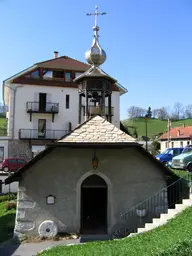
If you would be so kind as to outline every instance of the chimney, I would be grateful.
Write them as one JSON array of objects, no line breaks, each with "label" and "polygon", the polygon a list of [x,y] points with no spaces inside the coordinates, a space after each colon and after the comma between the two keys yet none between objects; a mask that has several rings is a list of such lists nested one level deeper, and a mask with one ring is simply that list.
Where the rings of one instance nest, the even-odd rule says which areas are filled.
[{"label": "chimney", "polygon": [[179,129],[177,135],[180,136],[180,131]]},{"label": "chimney", "polygon": [[58,58],[58,51],[54,51],[54,58]]}]

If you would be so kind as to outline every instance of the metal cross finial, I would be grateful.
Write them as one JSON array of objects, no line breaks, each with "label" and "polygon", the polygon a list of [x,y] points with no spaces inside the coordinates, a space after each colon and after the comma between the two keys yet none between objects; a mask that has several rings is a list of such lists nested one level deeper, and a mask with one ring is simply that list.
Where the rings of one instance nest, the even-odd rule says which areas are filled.
[{"label": "metal cross finial", "polygon": [[106,15],[106,12],[98,12],[98,6],[95,6],[95,12],[93,13],[87,13],[87,16],[95,16],[95,28],[97,26],[98,16],[99,15]]}]

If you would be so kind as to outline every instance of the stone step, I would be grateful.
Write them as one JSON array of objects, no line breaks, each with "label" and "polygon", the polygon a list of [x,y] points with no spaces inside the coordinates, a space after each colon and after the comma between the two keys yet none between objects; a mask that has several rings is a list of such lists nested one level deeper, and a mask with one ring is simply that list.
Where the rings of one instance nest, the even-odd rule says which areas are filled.
[{"label": "stone step", "polygon": [[137,228],[137,233],[141,233],[146,231],[145,228]]},{"label": "stone step", "polygon": [[167,212],[168,215],[173,217],[174,216],[178,214],[179,212],[179,210],[175,209],[168,209],[168,214]]},{"label": "stone step", "polygon": [[153,229],[157,227],[156,226],[154,223],[146,223],[145,226],[145,230],[148,231]]},{"label": "stone step", "polygon": [[187,206],[183,204],[176,204],[175,206],[175,210],[176,209],[180,211],[184,210]]},{"label": "stone step", "polygon": [[186,208],[188,206],[192,206],[192,199],[183,199],[182,201],[184,206],[185,204]]},{"label": "stone step", "polygon": [[137,235],[139,233],[131,233],[127,236],[130,237],[132,237]]},{"label": "stone step", "polygon": [[163,225],[167,223],[167,219],[165,218],[154,218],[153,220],[153,224],[154,224],[158,226]]},{"label": "stone step", "polygon": [[172,218],[172,215],[169,215],[168,213],[166,214],[161,214],[160,218],[164,218],[164,219],[168,220]]}]

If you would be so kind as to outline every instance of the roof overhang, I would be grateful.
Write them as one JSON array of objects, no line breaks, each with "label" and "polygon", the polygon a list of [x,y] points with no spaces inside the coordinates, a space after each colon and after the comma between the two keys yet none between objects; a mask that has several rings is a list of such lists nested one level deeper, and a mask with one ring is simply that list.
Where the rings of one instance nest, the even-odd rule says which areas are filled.
[{"label": "roof overhang", "polygon": [[141,151],[142,154],[149,158],[161,169],[165,176],[169,178],[171,177],[180,178],[172,172],[169,168],[165,166],[158,160],[147,151],[138,143],[133,142],[117,143],[84,143],[86,142],[78,143],[74,143],[70,142],[68,143],[64,142],[64,143],[60,142],[56,142],[54,143],[48,144],[46,149],[38,154],[37,156],[32,159],[24,166],[18,170],[10,176],[5,180],[5,184],[9,184],[16,181],[22,180],[22,174],[25,172],[32,166],[48,154],[52,152],[55,148],[61,147],[70,148],[84,148],[91,149],[89,148],[95,149],[99,148],[106,149],[112,149],[131,148],[136,148]]},{"label": "roof overhang", "polygon": [[6,87],[11,87],[11,82],[12,84],[13,80],[26,73],[27,72],[33,71],[33,70],[37,68],[37,67],[38,66],[34,65],[30,67],[26,69],[25,69],[18,73],[10,77],[3,81],[2,90],[3,103],[5,104],[5,87],[8,86]]}]

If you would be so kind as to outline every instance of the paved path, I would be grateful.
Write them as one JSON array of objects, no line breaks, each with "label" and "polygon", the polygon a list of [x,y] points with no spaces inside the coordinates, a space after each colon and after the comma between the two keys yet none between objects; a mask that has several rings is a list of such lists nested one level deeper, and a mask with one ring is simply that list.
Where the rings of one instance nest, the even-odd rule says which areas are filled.
[{"label": "paved path", "polygon": [[81,240],[77,239],[71,239],[73,240],[69,240],[51,241],[47,241],[36,243],[31,243],[13,244],[8,244],[1,246],[0,244],[0,255],[3,256],[35,256],[37,253],[50,247],[52,247],[60,245],[74,244],[79,244]]}]

